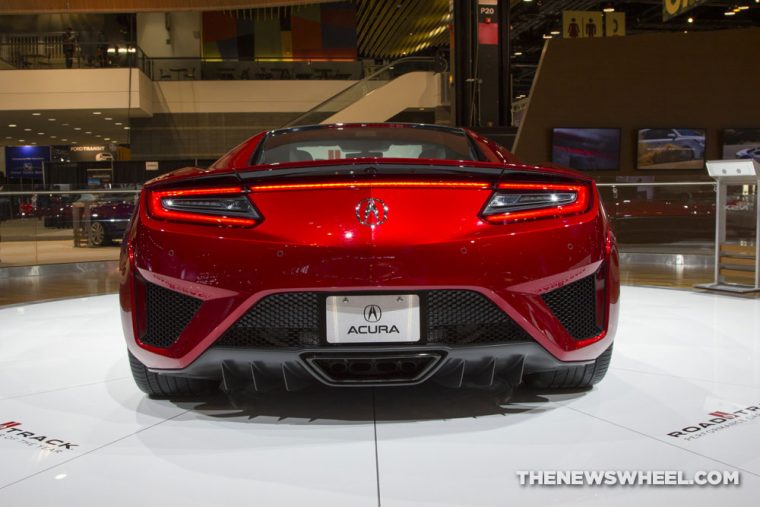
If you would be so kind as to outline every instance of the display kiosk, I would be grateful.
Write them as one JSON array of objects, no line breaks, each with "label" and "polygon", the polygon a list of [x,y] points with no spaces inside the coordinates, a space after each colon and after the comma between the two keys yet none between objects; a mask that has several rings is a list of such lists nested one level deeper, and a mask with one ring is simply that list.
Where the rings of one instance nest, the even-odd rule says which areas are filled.
[{"label": "display kiosk", "polygon": [[696,286],[700,288],[741,293],[760,291],[760,222],[758,215],[760,194],[755,190],[752,206],[755,216],[755,236],[737,241],[727,242],[726,236],[727,208],[727,186],[732,185],[758,185],[760,178],[760,165],[754,159],[742,159],[738,160],[718,160],[706,162],[709,175],[717,181],[715,217],[716,222],[715,267],[714,283]]}]

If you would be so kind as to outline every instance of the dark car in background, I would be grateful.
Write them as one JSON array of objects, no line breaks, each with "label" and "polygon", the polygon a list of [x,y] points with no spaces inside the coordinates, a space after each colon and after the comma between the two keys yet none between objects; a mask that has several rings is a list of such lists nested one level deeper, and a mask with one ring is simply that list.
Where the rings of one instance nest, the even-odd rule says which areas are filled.
[{"label": "dark car in background", "polygon": [[80,194],[39,194],[37,200],[37,208],[36,215],[42,219],[44,227],[61,229],[73,227],[72,206],[75,201],[79,199]]},{"label": "dark car in background", "polygon": [[135,208],[135,195],[116,195],[101,196],[95,203],[90,205],[90,220],[88,234],[90,246],[108,246],[115,240],[119,240],[123,237]]}]

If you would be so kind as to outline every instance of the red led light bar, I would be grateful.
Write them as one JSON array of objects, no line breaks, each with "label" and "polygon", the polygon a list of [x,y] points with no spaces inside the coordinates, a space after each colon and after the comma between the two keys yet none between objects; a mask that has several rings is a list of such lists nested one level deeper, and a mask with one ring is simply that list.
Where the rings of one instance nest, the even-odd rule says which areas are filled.
[{"label": "red led light bar", "polygon": [[258,223],[257,219],[231,216],[198,213],[166,209],[162,204],[162,199],[176,197],[200,197],[207,196],[211,197],[221,195],[242,194],[243,187],[213,187],[206,188],[171,190],[155,190],[149,191],[147,201],[151,217],[166,220],[215,225],[243,227],[251,227]]},{"label": "red led light bar", "polygon": [[519,210],[487,215],[483,215],[484,219],[491,223],[500,223],[553,217],[568,216],[585,212],[589,207],[590,191],[586,185],[576,184],[532,183],[502,183],[497,186],[498,191],[502,191],[519,193],[520,191],[539,192],[576,192],[577,198],[572,204]]},{"label": "red led light bar", "polygon": [[319,183],[289,184],[258,185],[249,187],[251,191],[257,192],[268,191],[303,190],[337,189],[348,188],[366,188],[370,187],[381,188],[444,188],[461,189],[465,188],[476,189],[486,189],[490,188],[490,184],[486,182],[472,182],[422,181],[386,181],[379,180],[375,181],[366,181]]},{"label": "red led light bar", "polygon": [[217,195],[239,194],[243,192],[243,188],[238,186],[236,187],[216,187],[204,188],[182,189],[159,191],[153,191],[150,193],[160,195],[161,198],[172,197],[206,196]]}]

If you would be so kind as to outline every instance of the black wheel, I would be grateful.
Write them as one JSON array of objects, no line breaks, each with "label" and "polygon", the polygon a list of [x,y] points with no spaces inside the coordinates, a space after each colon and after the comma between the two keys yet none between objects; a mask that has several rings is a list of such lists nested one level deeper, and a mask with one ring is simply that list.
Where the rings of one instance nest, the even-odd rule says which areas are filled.
[{"label": "black wheel", "polygon": [[101,222],[95,222],[90,225],[89,236],[89,241],[90,245],[98,247],[103,246],[110,244],[110,239],[105,228]]},{"label": "black wheel", "polygon": [[526,382],[533,387],[543,389],[573,389],[590,387],[601,381],[604,377],[609,367],[612,354],[612,345],[607,350],[596,359],[593,363],[582,366],[569,366],[550,371],[531,374],[526,377]]},{"label": "black wheel", "polygon": [[147,394],[153,397],[165,398],[199,396],[209,394],[218,389],[219,382],[210,380],[196,379],[166,375],[161,375],[150,371],[130,352],[128,352],[130,365],[133,377],[138,387]]}]

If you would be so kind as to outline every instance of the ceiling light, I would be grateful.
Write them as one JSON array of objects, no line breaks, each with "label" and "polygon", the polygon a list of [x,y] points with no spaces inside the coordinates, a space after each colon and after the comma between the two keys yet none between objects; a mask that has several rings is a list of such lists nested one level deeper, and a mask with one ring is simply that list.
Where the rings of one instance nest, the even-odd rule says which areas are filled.
[{"label": "ceiling light", "polygon": [[38,112],[35,112],[31,114],[34,116],[39,116],[42,114]]},{"label": "ceiling light", "polygon": [[98,134],[99,135],[95,135],[96,138],[100,138],[102,136]]},{"label": "ceiling light", "polygon": [[520,51],[516,51],[514,54],[514,56],[521,56],[524,54]]},{"label": "ceiling light", "polygon": [[550,34],[553,35],[560,35],[560,31],[554,30],[556,31],[551,31]]},{"label": "ceiling light", "polygon": [[106,141],[109,141],[111,139],[107,137],[103,139]]},{"label": "ceiling light", "polygon": [[31,142],[31,145],[37,145],[37,143],[35,142]]},{"label": "ceiling light", "polygon": [[687,20],[687,22],[691,24],[692,23],[694,22],[694,18],[693,17],[689,17]]},{"label": "ceiling light", "polygon": [[51,139],[54,139],[58,136],[53,135],[50,136]]},{"label": "ceiling light", "polygon": [[26,128],[25,127],[24,131],[28,132],[32,130],[30,128]]},{"label": "ceiling light", "polygon": [[736,10],[741,11],[748,10],[749,8],[749,6],[738,6],[736,9]]},{"label": "ceiling light", "polygon": [[61,141],[68,141],[68,139],[66,138],[62,138]]},{"label": "ceiling light", "polygon": [[91,131],[87,131],[84,133],[88,134],[92,134],[92,132]]},{"label": "ceiling light", "polygon": [[541,36],[544,38],[542,39],[551,39],[553,38],[552,35],[543,34],[545,35]]},{"label": "ceiling light", "polygon": [[12,137],[10,136],[6,136],[5,139],[12,139]]},{"label": "ceiling light", "polygon": [[607,5],[607,6],[603,8],[603,12],[608,13],[615,12],[615,7],[610,4]]},{"label": "ceiling light", "polygon": [[62,126],[65,126],[63,127],[68,126],[71,124],[65,123],[63,123]]},{"label": "ceiling light", "polygon": [[82,129],[79,127],[74,127],[74,130],[79,131]]},{"label": "ceiling light", "polygon": [[124,130],[130,130],[130,127],[128,126],[123,127]]},{"label": "ceiling light", "polygon": [[99,111],[95,111],[91,114],[96,115],[98,115],[103,114]]},{"label": "ceiling light", "polygon": [[725,13],[724,11],[724,16],[734,16],[736,13],[732,11],[726,11]]},{"label": "ceiling light", "polygon": [[37,132],[38,135],[44,135],[44,132]]},{"label": "ceiling light", "polygon": [[14,128],[18,125],[15,124],[9,124],[8,127]]},{"label": "ceiling light", "polygon": [[104,119],[108,121],[110,121],[113,119],[109,117],[105,117]]},{"label": "ceiling light", "polygon": [[124,124],[121,122],[116,122],[115,125],[120,126]]},{"label": "ceiling light", "polygon": [[49,118],[48,121],[56,121],[56,118]]},{"label": "ceiling light", "polygon": [[19,138],[18,142],[22,143],[26,141],[24,139],[20,139]]}]

